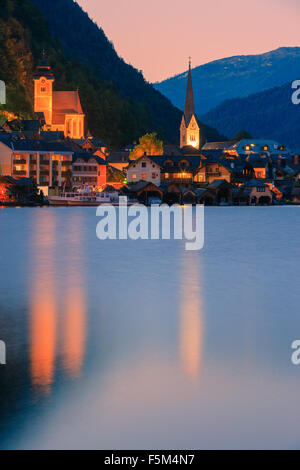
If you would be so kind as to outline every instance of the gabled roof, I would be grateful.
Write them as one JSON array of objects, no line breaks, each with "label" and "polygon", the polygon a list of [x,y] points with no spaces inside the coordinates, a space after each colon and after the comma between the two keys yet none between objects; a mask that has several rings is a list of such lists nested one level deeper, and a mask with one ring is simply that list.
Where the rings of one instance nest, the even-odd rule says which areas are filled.
[{"label": "gabled roof", "polygon": [[230,149],[235,143],[235,141],[228,141],[224,142],[207,142],[202,148],[202,150],[221,150]]},{"label": "gabled roof", "polygon": [[252,187],[266,187],[266,185],[261,181],[257,179],[253,178],[251,179],[246,181],[244,185],[243,184],[243,188]]},{"label": "gabled roof", "polygon": [[72,160],[74,164],[78,159],[82,159],[87,163],[92,159],[96,160],[98,164],[103,165],[107,165],[106,161],[100,157],[96,155],[92,154],[88,152],[84,152],[78,153],[74,153]]},{"label": "gabled roof", "polygon": [[65,120],[65,114],[84,114],[82,109],[78,91],[53,91],[53,112],[52,121],[53,125],[58,124],[64,124]]},{"label": "gabled roof", "polygon": [[181,153],[184,155],[190,156],[195,155],[201,155],[201,151],[196,148],[192,146],[188,145],[181,148]]},{"label": "gabled roof", "polygon": [[158,190],[160,188],[153,183],[141,180],[142,181],[140,181],[134,185],[129,187],[129,191],[132,192],[138,192],[150,185],[152,186],[156,186]]},{"label": "gabled roof", "polygon": [[[201,156],[196,156],[191,157],[182,155],[183,156],[174,156],[165,155],[161,156],[148,156],[148,158],[158,165],[166,170],[166,168],[169,172],[172,168],[177,171],[178,171],[178,167],[181,161],[185,161],[185,160],[189,162],[189,167],[186,169],[187,171],[197,169],[201,162],[202,161]],[[174,166],[173,167],[165,166],[164,163],[169,160],[173,161]]]},{"label": "gabled roof", "polygon": [[[130,152],[128,151],[119,151],[115,152],[112,152],[108,155],[107,160],[110,163],[124,163],[129,162],[129,156]],[[125,158],[125,162],[124,160]]]},{"label": "gabled roof", "polygon": [[214,180],[210,185],[209,183],[208,189],[218,188],[220,186],[225,183],[226,185],[230,185],[230,183],[229,183],[225,180],[223,179],[219,179],[221,180]]}]

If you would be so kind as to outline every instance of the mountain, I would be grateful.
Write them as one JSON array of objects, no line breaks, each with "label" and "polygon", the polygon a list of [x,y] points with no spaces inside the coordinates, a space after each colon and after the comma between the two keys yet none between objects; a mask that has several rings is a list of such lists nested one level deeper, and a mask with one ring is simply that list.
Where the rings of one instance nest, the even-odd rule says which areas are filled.
[{"label": "mountain", "polygon": [[[53,37],[58,40],[67,59],[76,60],[87,67],[90,73],[107,83],[131,104],[135,103],[144,115],[136,116],[137,120],[136,124],[139,128],[143,123],[147,132],[158,131],[161,137],[172,143],[179,143],[179,130],[181,118],[181,112],[171,104],[169,100],[156,90],[152,85],[145,81],[142,73],[121,59],[101,28],[93,22],[77,3],[72,0],[30,0],[41,9]],[[213,129],[203,125],[203,131],[207,140],[217,140],[222,137]],[[139,138],[143,132],[129,132],[131,123],[129,118],[127,139],[124,137],[123,146]],[[102,106],[101,100],[97,106]],[[44,49],[48,50],[47,44]]]},{"label": "mountain", "polygon": [[269,90],[248,96],[250,97],[227,100],[203,116],[202,117],[207,123],[214,126],[221,132],[230,137],[234,136],[236,132],[242,129],[246,129],[254,138],[270,138],[288,146],[295,150],[300,149],[300,105],[294,105],[291,99],[293,91],[290,82],[280,87],[275,87]]},{"label": "mountain", "polygon": [[[243,98],[255,93],[270,89],[300,78],[300,47],[292,47],[286,48],[282,47],[274,51],[259,55],[237,56],[211,62],[193,69],[193,81],[195,96],[195,103],[197,112],[200,116],[204,114],[226,100],[239,97]],[[161,82],[154,84],[154,87],[167,97],[176,106],[183,110],[187,72]]]}]

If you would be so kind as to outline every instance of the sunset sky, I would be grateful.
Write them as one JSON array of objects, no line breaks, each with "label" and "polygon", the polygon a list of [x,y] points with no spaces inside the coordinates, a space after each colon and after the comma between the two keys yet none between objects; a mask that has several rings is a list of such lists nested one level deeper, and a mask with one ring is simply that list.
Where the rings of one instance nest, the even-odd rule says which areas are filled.
[{"label": "sunset sky", "polygon": [[152,82],[161,80],[183,71],[187,68],[188,56],[192,56],[193,67],[212,60],[234,55],[262,53],[283,46],[300,46],[299,26],[300,20],[300,0],[254,0],[250,2],[243,0],[190,0],[186,2],[178,0],[77,0],[83,9],[88,12],[91,18],[101,26],[108,37],[114,44],[119,55],[137,68],[143,70],[145,78]]}]

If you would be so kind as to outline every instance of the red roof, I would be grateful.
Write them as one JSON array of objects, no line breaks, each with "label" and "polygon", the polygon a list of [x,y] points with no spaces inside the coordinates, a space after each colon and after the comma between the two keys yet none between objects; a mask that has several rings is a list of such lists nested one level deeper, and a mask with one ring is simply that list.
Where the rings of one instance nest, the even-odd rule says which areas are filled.
[{"label": "red roof", "polygon": [[53,124],[64,124],[65,120],[65,114],[83,114],[83,111],[81,105],[79,96],[78,91],[53,91],[53,118],[52,120]]}]

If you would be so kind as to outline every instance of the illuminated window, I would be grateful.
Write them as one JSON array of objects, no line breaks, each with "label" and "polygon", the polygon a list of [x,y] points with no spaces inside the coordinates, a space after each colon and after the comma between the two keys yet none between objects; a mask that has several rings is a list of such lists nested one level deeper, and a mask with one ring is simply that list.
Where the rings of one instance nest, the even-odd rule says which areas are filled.
[{"label": "illuminated window", "polygon": [[154,173],[152,173],[152,179],[155,179],[156,178],[156,174]]},{"label": "illuminated window", "polygon": [[[169,173],[165,173],[165,178],[168,179],[169,177]],[[300,174],[299,177],[300,179]]]},{"label": "illuminated window", "polygon": [[190,137],[190,141],[194,142],[196,140],[195,135],[191,135]]},{"label": "illuminated window", "polygon": [[133,179],[136,179],[137,177],[136,173],[135,175],[134,173],[132,176]]},{"label": "illuminated window", "polygon": [[146,173],[142,173],[142,179],[145,180],[146,178]]}]

